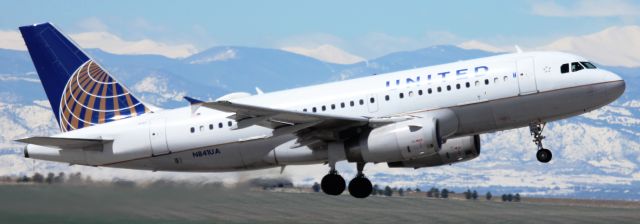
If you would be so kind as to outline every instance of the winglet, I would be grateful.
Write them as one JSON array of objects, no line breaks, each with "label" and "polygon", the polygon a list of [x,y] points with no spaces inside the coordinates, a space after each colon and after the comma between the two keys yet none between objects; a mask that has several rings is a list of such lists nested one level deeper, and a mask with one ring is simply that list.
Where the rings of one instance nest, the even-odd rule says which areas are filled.
[{"label": "winglet", "polygon": [[204,101],[199,100],[191,97],[186,96],[182,97],[189,102],[191,107],[191,111],[192,115],[197,111],[204,102]]},{"label": "winglet", "polygon": [[191,104],[200,104],[205,102],[200,100],[187,96],[182,97],[189,102]]}]

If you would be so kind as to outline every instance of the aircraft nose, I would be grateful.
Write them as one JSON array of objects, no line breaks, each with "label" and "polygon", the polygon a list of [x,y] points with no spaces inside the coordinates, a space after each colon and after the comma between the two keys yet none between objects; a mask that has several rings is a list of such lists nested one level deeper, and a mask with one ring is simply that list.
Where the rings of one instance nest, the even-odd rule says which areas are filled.
[{"label": "aircraft nose", "polygon": [[619,98],[624,92],[626,88],[626,84],[624,80],[623,79],[619,79],[621,80],[614,81],[610,91],[613,93],[611,94],[615,96],[615,99]]}]

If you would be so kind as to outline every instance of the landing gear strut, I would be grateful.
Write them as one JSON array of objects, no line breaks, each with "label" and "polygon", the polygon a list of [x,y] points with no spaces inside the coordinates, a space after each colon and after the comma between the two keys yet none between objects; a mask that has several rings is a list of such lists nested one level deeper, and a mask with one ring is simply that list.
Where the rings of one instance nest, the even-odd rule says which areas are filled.
[{"label": "landing gear strut", "polygon": [[529,125],[531,135],[533,136],[533,141],[536,145],[538,149],[536,156],[539,162],[546,163],[547,163],[552,159],[552,155],[551,151],[543,147],[542,142],[542,140],[546,137],[542,135],[542,132],[546,124],[545,123],[541,124],[533,124],[533,123]]},{"label": "landing gear strut", "polygon": [[357,164],[357,170],[358,172],[356,176],[349,183],[349,187],[348,185],[349,192],[353,197],[360,198],[365,198],[369,196],[372,192],[373,188],[372,189],[372,184],[370,181],[362,172],[366,163],[360,162],[358,163]]}]

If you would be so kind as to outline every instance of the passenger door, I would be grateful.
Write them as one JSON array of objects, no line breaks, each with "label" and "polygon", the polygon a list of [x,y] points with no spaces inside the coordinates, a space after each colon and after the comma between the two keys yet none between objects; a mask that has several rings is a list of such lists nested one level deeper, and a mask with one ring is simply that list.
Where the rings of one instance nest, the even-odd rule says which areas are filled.
[{"label": "passenger door", "polygon": [[154,156],[156,156],[170,153],[170,151],[167,143],[166,132],[166,126],[165,119],[152,119],[149,124],[149,136],[151,144],[152,154]]},{"label": "passenger door", "polygon": [[519,91],[520,95],[525,95],[535,93],[537,92],[537,89],[535,75],[534,62],[533,58],[526,58],[517,60],[517,75],[518,79]]}]

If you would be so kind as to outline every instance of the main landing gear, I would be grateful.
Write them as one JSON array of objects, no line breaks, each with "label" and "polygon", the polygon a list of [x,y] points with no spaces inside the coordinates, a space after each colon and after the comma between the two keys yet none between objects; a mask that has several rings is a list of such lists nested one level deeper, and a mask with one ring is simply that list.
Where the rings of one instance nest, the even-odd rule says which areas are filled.
[{"label": "main landing gear", "polygon": [[[349,183],[348,189],[350,194],[354,197],[359,198],[366,198],[371,194],[373,189],[372,184],[368,178],[362,172],[366,163],[357,163],[357,167],[358,173]],[[324,176],[321,182],[321,188],[323,192],[329,195],[340,195],[345,189],[345,181],[343,177],[336,172],[335,167],[332,167],[330,173]]]},{"label": "main landing gear", "polygon": [[542,135],[542,132],[545,126],[544,122],[543,124],[531,124],[529,125],[530,129],[530,132],[533,137],[533,141],[536,145],[538,149],[536,156],[539,162],[546,163],[547,163],[552,159],[552,155],[551,151],[543,147],[542,142],[542,140],[546,137]]}]

